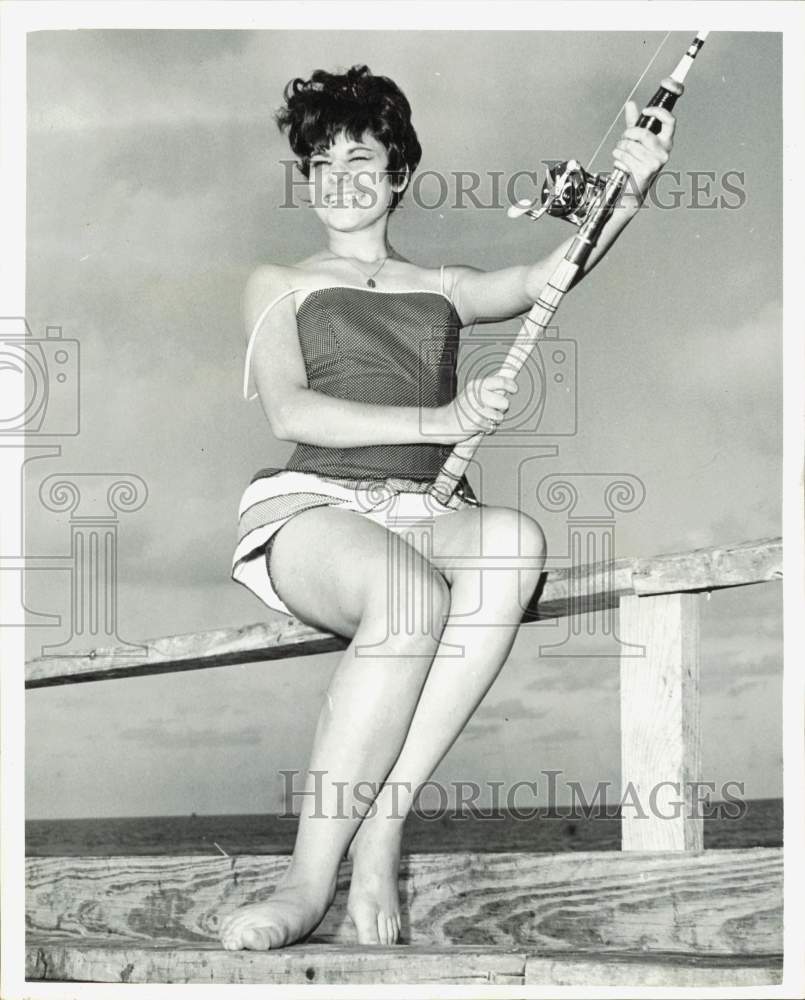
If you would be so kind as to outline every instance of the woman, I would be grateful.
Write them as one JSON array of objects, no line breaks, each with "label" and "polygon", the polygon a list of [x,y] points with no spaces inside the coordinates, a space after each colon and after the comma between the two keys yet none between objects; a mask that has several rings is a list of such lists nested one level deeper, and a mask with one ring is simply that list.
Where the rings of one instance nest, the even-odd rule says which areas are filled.
[{"label": "woman", "polygon": [[[296,265],[261,265],[248,281],[244,302],[248,344],[244,390],[251,370],[271,429],[278,438],[298,443],[285,470],[261,470],[244,493],[232,576],[277,610],[351,640],[333,675],[317,725],[293,857],[280,885],[266,902],[241,908],[223,919],[219,933],[226,949],[275,949],[305,938],[321,921],[334,895],[339,864],[347,852],[353,863],[348,909],[360,943],[397,943],[401,928],[397,881],[403,823],[417,793],[458,737],[507,659],[544,562],[544,536],[536,521],[515,509],[479,505],[465,479],[446,507],[426,492],[456,442],[498,429],[517,385],[509,378],[493,376],[473,380],[457,395],[455,363],[459,327],[513,318],[529,309],[567,245],[544,260],[487,273],[463,266],[427,268],[402,258],[388,241],[388,221],[410,182],[421,155],[408,102],[394,82],[355,66],[342,76],[320,71],[289,83],[278,119],[308,181],[312,205],[325,230],[326,247]],[[635,127],[637,108],[628,105],[627,128],[614,151],[614,163],[632,174],[631,194],[612,215],[585,270],[599,260],[635,212],[672,146],[673,116],[653,108],[663,127],[659,136]],[[495,571],[461,568],[456,561],[472,555],[498,560]],[[505,558],[518,556],[518,568],[505,569]]]}]

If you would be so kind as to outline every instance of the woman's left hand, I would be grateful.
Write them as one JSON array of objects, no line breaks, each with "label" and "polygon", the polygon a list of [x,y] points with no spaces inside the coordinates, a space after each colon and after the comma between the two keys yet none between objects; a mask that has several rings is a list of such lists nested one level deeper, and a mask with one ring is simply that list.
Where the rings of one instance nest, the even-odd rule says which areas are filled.
[{"label": "woman's left hand", "polygon": [[652,115],[662,123],[662,128],[659,134],[655,134],[647,128],[635,126],[639,116],[637,106],[632,100],[624,106],[627,127],[613,151],[613,157],[615,165],[629,174],[631,191],[643,198],[650,187],[657,174],[668,161],[672,147],[676,120],[669,111],[661,108],[646,108],[643,113]]}]

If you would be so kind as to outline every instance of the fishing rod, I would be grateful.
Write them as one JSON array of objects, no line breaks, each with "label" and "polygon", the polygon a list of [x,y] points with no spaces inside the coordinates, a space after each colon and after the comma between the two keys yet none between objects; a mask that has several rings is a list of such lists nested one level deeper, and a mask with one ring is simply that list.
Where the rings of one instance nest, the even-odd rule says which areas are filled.
[{"label": "fishing rod", "polygon": [[[586,263],[615,207],[630,175],[619,167],[610,174],[592,174],[576,160],[559,163],[546,171],[546,179],[539,196],[532,202],[521,203],[508,209],[508,217],[515,218],[525,215],[535,221],[546,213],[561,218],[578,226],[578,231],[565,255],[553,272],[527,316],[498,374],[515,379],[530,356],[539,338],[548,328],[563,298]],[[429,490],[443,505],[448,502],[459,485],[474,454],[486,435],[480,432],[455,446]],[[708,34],[704,31],[697,34],[671,75],[663,80],[647,107],[671,110],[684,92],[684,81]],[[643,113],[636,124],[658,134],[662,127],[661,121],[653,115]]]}]

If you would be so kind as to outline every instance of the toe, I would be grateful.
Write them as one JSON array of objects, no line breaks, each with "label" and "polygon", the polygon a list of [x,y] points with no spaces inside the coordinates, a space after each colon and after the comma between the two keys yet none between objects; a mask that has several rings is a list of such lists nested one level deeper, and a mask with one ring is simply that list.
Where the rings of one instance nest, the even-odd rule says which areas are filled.
[{"label": "toe", "polygon": [[[242,935],[243,945],[246,949],[265,951],[270,950],[273,946],[277,947],[277,941],[272,941],[272,935],[270,927],[253,927],[245,930]],[[273,937],[277,937],[276,932]]]}]

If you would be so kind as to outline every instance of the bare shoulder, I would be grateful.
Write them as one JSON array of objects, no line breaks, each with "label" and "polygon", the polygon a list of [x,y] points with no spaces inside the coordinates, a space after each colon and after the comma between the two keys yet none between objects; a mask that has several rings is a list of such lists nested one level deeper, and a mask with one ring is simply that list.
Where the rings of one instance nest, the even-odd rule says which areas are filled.
[{"label": "bare shoulder", "polygon": [[259,264],[251,273],[246,283],[245,295],[248,299],[274,297],[292,289],[303,288],[315,282],[321,267],[321,261],[328,259],[324,252],[313,255],[295,264],[289,265],[271,263]]},{"label": "bare shoulder", "polygon": [[247,280],[244,292],[244,298],[246,302],[280,294],[287,288],[291,287],[291,274],[293,269],[284,265],[270,263],[259,265],[251,272]]},{"label": "bare shoulder", "polygon": [[249,274],[242,296],[241,308],[247,334],[253,329],[255,323],[262,312],[276,300],[291,290],[294,286],[293,274],[294,268],[278,264],[260,264]]}]

